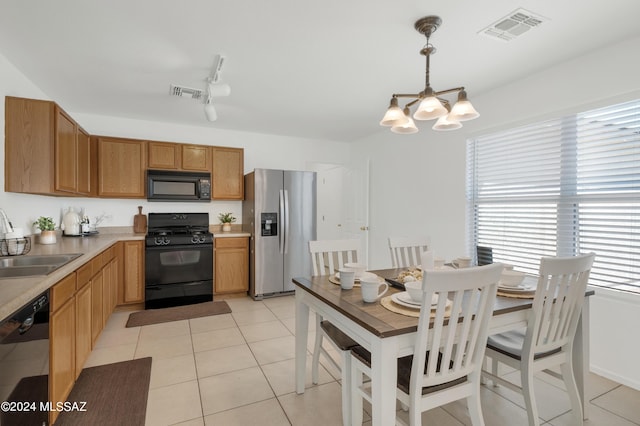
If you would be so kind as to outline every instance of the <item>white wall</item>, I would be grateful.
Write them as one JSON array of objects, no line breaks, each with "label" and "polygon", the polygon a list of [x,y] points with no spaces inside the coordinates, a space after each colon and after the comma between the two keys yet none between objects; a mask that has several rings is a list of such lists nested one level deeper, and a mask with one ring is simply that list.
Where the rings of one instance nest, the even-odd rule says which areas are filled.
[{"label": "white wall", "polygon": [[[371,157],[371,179],[370,264],[374,267],[384,267],[390,265],[386,239],[391,235],[430,234],[436,254],[450,259],[466,252],[465,193],[465,140],[470,137],[559,115],[628,100],[640,98],[640,58],[636,53],[640,48],[640,38],[633,38],[585,56],[573,59],[552,68],[480,95],[474,95],[472,86],[467,88],[475,107],[482,114],[479,119],[465,123],[462,129],[451,132],[436,132],[430,129],[432,122],[416,122],[421,132],[411,135],[395,135],[383,127],[379,133],[363,139],[354,144],[352,157],[367,156]],[[628,332],[610,333],[624,325],[635,327],[638,323],[637,313],[640,309],[640,302],[627,298],[624,306],[617,300],[596,294],[593,299],[591,365],[594,370],[640,390],[640,370],[637,366],[637,355],[640,351],[640,339],[629,339]],[[628,322],[631,317],[629,305],[636,309],[635,322]],[[626,367],[636,365],[631,371]],[[382,116],[385,105],[381,105]]]},{"label": "white wall", "polygon": [[[328,163],[348,161],[344,142],[298,138],[217,129],[203,121],[203,127],[199,127],[92,115],[70,110],[61,104],[64,109],[91,134],[220,146],[243,147],[245,158],[245,172],[258,168],[274,168],[307,170],[307,163],[311,160]],[[15,226],[21,226],[30,232],[33,221],[39,216],[52,216],[59,224],[63,211],[69,206],[85,209],[90,218],[103,214],[111,217],[102,224],[108,226],[131,226],[139,205],[143,206],[143,212],[166,212],[179,210],[209,212],[211,223],[217,223],[217,213],[230,211],[234,213],[240,223],[242,205],[241,201],[214,201],[210,203],[149,203],[145,200],[103,199],[56,197],[8,193],[4,193],[4,173],[0,179],[0,208],[4,209]],[[50,99],[0,54],[0,95],[6,95],[42,99]],[[4,102],[2,102],[0,124],[4,129]],[[0,164],[4,164],[4,149],[0,149],[2,157]]]}]

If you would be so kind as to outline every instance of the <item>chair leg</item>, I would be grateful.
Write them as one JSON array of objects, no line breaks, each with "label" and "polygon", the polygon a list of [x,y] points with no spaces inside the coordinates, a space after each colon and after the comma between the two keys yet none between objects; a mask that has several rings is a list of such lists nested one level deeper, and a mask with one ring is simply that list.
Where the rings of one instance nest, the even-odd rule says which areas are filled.
[{"label": "chair leg", "polygon": [[474,393],[467,398],[467,404],[470,417],[473,426],[484,426],[484,422],[481,404],[480,395],[480,388],[479,384],[478,384]]},{"label": "chair leg", "polygon": [[570,400],[572,409],[572,413],[574,420],[574,424],[579,425],[583,425],[583,417],[582,406],[573,372],[573,366],[569,356],[569,361],[561,365],[561,370],[563,378]]},{"label": "chair leg", "polygon": [[342,410],[343,426],[349,426],[351,422],[352,416],[351,409],[352,411],[352,405],[351,401],[352,397],[351,387],[352,383],[351,375],[355,373],[352,370],[352,363],[350,351],[342,351],[341,354],[342,360],[341,377],[342,399]]},{"label": "chair leg", "polygon": [[[351,360],[350,387],[351,396],[350,397],[351,425],[361,425],[363,418],[363,398],[360,392],[363,384],[363,372],[355,366],[356,361]],[[350,352],[347,356],[351,357]]]},{"label": "chair leg", "polygon": [[524,363],[521,367],[521,372],[522,390],[527,412],[529,426],[539,426],[539,420],[536,402],[535,399],[534,387],[533,372]]},{"label": "chair leg", "polygon": [[416,400],[413,395],[410,395],[411,403],[409,406],[409,425],[414,426],[421,426],[422,412],[419,404]]},{"label": "chair leg", "polygon": [[312,384],[318,384],[319,368],[319,360],[321,349],[322,342],[323,338],[322,330],[320,324],[323,319],[320,314],[316,313],[316,331],[312,361]]},{"label": "chair leg", "polygon": [[[491,370],[493,375],[497,377],[498,376],[499,364],[497,359],[495,358],[491,358],[491,362],[492,368]],[[492,381],[494,387],[498,387],[498,383],[496,381]]]}]

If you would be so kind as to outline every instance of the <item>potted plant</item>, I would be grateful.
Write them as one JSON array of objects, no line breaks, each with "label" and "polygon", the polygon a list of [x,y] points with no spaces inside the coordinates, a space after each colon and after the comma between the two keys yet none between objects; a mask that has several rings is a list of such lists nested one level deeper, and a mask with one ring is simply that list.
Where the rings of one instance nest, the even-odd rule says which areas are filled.
[{"label": "potted plant", "polygon": [[228,212],[230,213],[219,213],[218,217],[223,226],[222,228],[223,232],[229,232],[231,229],[231,223],[235,222],[236,220],[232,213]]},{"label": "potted plant", "polygon": [[57,240],[55,230],[56,225],[51,217],[40,216],[34,223],[37,228],[41,230],[41,233],[39,239],[40,244],[55,244]]}]

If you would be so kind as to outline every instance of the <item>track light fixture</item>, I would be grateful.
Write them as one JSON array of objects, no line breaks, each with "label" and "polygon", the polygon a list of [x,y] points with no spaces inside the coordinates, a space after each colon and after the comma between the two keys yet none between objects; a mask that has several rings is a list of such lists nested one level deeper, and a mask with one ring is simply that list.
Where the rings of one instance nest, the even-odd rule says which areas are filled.
[{"label": "track light fixture", "polygon": [[[463,126],[460,122],[477,118],[479,114],[467,99],[467,94],[463,86],[436,92],[431,88],[429,79],[430,71],[430,56],[437,51],[429,42],[430,37],[443,22],[438,16],[428,16],[415,21],[415,29],[426,37],[426,43],[419,53],[426,57],[425,87],[422,92],[415,94],[393,94],[390,103],[389,107],[380,123],[383,126],[390,126],[392,132],[403,134],[416,133],[418,129],[411,117],[410,109],[413,105],[418,104],[417,108],[413,115],[415,120],[427,120],[438,119],[432,128],[439,131],[454,130]],[[458,93],[457,102],[451,107],[449,101],[440,96],[451,93]],[[412,98],[401,110],[398,104],[398,98]]]}]

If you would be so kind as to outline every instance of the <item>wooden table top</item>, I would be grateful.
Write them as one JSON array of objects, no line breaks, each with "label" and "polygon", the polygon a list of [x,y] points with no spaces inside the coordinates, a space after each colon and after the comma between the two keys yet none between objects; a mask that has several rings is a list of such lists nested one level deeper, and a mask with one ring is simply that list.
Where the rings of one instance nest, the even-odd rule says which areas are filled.
[{"label": "wooden table top", "polygon": [[[308,292],[372,333],[383,338],[417,331],[418,318],[408,316],[392,312],[382,306],[379,302],[373,303],[366,303],[362,301],[361,292],[358,286],[351,290],[342,290],[340,286],[330,282],[328,274],[323,276],[294,278],[293,281],[297,288]],[[497,296],[493,312],[494,316],[521,310],[528,309],[532,306],[532,300]],[[394,279],[407,268],[368,271],[387,279]],[[391,286],[385,296],[402,291]]]}]

